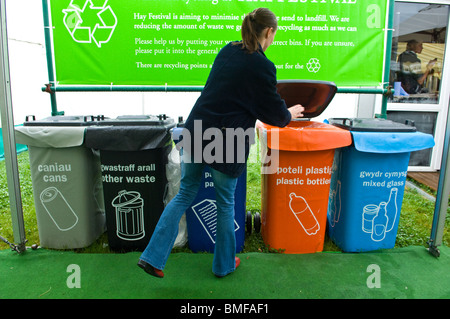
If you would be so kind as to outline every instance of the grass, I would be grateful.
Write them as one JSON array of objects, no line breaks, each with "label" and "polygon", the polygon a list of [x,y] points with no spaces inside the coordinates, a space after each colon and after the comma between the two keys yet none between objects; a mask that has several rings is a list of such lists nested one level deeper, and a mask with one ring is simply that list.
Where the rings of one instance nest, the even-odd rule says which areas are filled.
[{"label": "grass", "polygon": [[[398,232],[397,235],[396,246],[400,247],[404,247],[412,245],[418,245],[427,246],[427,241],[430,236],[433,218],[435,203],[428,200],[421,196],[416,190],[410,189],[406,189],[403,200],[401,215]],[[450,244],[450,234],[449,230],[450,226],[450,202],[447,211],[446,220],[443,237],[443,244],[447,246]],[[425,186],[416,183],[417,185],[422,186],[421,188],[436,197],[436,192]]]},{"label": "grass", "polygon": [[[404,247],[414,245],[426,246],[430,233],[434,210],[434,204],[424,198],[414,190],[405,189],[397,238],[396,247]],[[18,155],[19,170],[26,236],[28,240],[27,245],[39,244],[39,239],[33,195],[28,152],[24,152]],[[256,143],[252,148],[248,163],[247,176],[247,211],[254,213],[261,211],[261,183],[260,166],[258,154],[259,149]],[[0,164],[0,235],[13,242],[13,236],[9,204],[9,199],[4,160]],[[245,248],[244,252],[276,252],[265,245],[259,233],[252,232],[252,234],[246,236]],[[106,232],[93,244],[89,247],[76,250],[87,253],[110,253]],[[444,230],[443,245],[450,246],[450,234],[448,230],[450,225],[450,213],[446,219],[446,226]],[[339,251],[338,247],[326,236],[324,246],[324,251]],[[0,241],[0,249],[9,249],[8,245]],[[189,248],[177,248],[176,251],[189,251]],[[427,189],[431,194],[436,195],[432,190]]]},{"label": "grass", "polygon": [[[30,166],[28,152],[23,152],[18,157],[20,185],[24,219],[26,237],[28,240],[28,244],[39,243],[39,239],[34,201],[31,178],[30,171]],[[6,176],[5,161],[0,161],[0,235],[8,240],[8,241],[13,242],[13,232],[12,228],[9,198],[7,179]],[[0,249],[4,249],[9,248],[9,246],[0,241]]]}]

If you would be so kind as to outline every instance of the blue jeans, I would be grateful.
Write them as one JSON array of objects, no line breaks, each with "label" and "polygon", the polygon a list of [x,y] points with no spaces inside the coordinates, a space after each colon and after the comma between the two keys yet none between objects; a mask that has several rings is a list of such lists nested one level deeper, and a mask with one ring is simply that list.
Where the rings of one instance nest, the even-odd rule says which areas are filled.
[{"label": "blue jeans", "polygon": [[[200,163],[186,163],[182,160],[181,167],[181,178],[180,189],[178,193],[165,208],[159,220],[149,243],[140,258],[154,267],[163,270],[172,249],[178,233],[178,224],[184,212],[190,207],[196,196],[200,186],[205,165]],[[212,272],[219,276],[225,276],[235,270],[235,258],[236,246],[234,216],[234,196],[237,183],[237,179],[222,173],[211,168],[211,173],[214,183],[216,196],[217,214],[217,227]]]}]

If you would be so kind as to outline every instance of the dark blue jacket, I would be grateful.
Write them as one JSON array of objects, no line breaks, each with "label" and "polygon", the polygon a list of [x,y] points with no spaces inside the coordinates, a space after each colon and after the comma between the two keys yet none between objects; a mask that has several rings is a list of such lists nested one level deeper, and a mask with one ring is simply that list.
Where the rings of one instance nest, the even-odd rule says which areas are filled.
[{"label": "dark blue jacket", "polygon": [[[280,127],[286,126],[291,120],[291,116],[284,101],[276,91],[276,69],[274,65],[265,55],[261,48],[257,52],[250,54],[239,45],[230,43],[221,49],[215,60],[204,88],[200,96],[196,102],[185,124],[185,129],[189,129],[191,140],[191,154],[195,154],[194,141],[202,139],[202,152],[216,155],[213,162],[204,157],[202,161],[211,167],[221,172],[234,177],[240,176],[246,166],[250,145],[253,141],[250,135],[245,138],[234,137],[234,143],[230,145],[230,136],[225,133],[239,128],[247,132],[251,130],[254,138],[254,128],[257,118],[265,123]],[[205,139],[198,135],[194,136],[194,120],[201,120],[202,134],[209,128],[215,128],[223,133],[223,141],[217,141],[217,135],[213,134],[214,140]],[[245,152],[245,159],[237,158],[243,148]],[[226,155],[234,154],[234,161]],[[214,150],[217,152],[222,150],[222,156],[217,155]],[[214,142],[218,144],[209,144]]]}]

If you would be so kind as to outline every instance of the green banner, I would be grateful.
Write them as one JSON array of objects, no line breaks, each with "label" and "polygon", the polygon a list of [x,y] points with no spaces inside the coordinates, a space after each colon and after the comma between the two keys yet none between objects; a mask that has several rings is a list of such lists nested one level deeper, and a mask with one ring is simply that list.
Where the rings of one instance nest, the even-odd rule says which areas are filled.
[{"label": "green banner", "polygon": [[382,81],[383,66],[386,10],[386,0],[203,0],[50,0],[56,77],[58,85],[204,85],[215,57],[221,48],[229,42],[241,39],[240,29],[243,17],[257,7],[267,7],[278,16],[278,29],[274,44],[267,49],[266,55],[277,66],[277,79],[305,79],[333,81],[339,86],[379,86]]}]

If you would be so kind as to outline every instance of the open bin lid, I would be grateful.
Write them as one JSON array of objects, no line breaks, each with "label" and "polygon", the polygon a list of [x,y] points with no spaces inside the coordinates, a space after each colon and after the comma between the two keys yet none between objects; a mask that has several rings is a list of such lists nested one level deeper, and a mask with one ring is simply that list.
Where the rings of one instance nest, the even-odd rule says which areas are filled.
[{"label": "open bin lid", "polygon": [[371,132],[415,132],[416,128],[412,122],[408,121],[404,124],[385,119],[377,118],[332,118],[327,120],[331,124],[344,129],[352,131]]},{"label": "open bin lid", "polygon": [[327,107],[336,94],[337,90],[335,83],[325,81],[303,80],[280,80],[277,84],[277,91],[285,102],[288,108],[299,103],[306,109],[303,113],[305,118],[313,118],[319,116]]},{"label": "open bin lid", "polygon": [[[262,138],[269,148],[290,151],[312,151],[333,149],[343,147],[350,145],[352,141],[350,132],[328,124],[297,119],[292,121],[285,127],[281,128],[273,126],[257,121],[256,126],[259,132],[263,134]],[[313,118],[319,116],[327,107],[337,92],[337,86],[332,82],[308,80],[280,80],[277,84],[277,90],[281,97],[286,102],[287,108],[300,103],[305,109],[304,113],[304,118]]]}]

